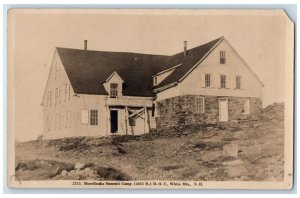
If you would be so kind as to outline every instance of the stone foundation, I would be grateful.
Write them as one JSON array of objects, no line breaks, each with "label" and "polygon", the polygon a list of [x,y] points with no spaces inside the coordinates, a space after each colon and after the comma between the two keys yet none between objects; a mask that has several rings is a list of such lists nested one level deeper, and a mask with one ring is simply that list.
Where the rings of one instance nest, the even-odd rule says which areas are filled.
[{"label": "stone foundation", "polygon": [[195,98],[200,96],[198,95],[185,95],[167,99],[157,102],[157,110],[159,115],[156,119],[157,129],[175,126],[179,126],[198,123],[197,124],[217,123],[219,120],[219,98],[228,98],[228,118],[229,122],[234,121],[241,119],[247,119],[248,115],[243,115],[244,104],[247,99],[249,99],[250,107],[250,115],[257,114],[261,110],[262,106],[262,102],[260,98],[236,97],[230,97],[208,96],[201,96],[205,98],[205,113],[196,113],[196,105]]}]

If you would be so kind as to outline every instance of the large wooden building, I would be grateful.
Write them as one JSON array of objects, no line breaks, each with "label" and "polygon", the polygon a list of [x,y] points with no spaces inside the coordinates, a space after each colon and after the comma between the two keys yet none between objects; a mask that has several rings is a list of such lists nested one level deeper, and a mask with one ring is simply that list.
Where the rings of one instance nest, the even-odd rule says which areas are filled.
[{"label": "large wooden building", "polygon": [[46,139],[50,139],[74,136],[107,136],[116,134],[121,135],[138,135],[147,133],[153,128],[160,128],[185,124],[205,122],[224,122],[236,120],[258,112],[262,105],[261,94],[262,83],[255,74],[224,37],[222,37],[189,50],[185,41],[183,51],[172,56],[142,54],[138,53],[93,51],[87,49],[87,40],[83,49],[56,48],[42,102],[43,109],[44,135]]}]

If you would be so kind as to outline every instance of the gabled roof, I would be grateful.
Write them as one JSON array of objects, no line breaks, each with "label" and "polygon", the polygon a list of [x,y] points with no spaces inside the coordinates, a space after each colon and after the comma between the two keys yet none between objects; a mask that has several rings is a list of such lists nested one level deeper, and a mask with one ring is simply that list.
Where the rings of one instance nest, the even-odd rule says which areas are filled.
[{"label": "gabled roof", "polygon": [[171,84],[175,84],[179,82],[179,80],[187,74],[189,70],[191,70],[193,66],[206,57],[207,54],[225,37],[221,37],[219,38],[214,40],[200,46],[187,50],[187,54],[184,58],[183,52],[176,54],[172,57],[172,61],[181,63],[181,65],[175,69],[172,73],[161,82],[153,88],[155,89],[157,88],[166,86]]},{"label": "gabled roof", "polygon": [[[175,85],[182,80],[192,71],[194,67],[201,63],[221,41],[225,40],[223,36],[219,38],[197,47],[187,50],[187,54],[184,58],[184,52],[179,53],[172,56],[143,54],[123,52],[110,52],[85,50],[62,48],[57,48],[57,51],[68,76],[75,93],[82,94],[93,94],[106,95],[108,94],[104,88],[103,84],[113,73],[117,73],[124,81],[123,86],[123,95],[132,96],[144,96],[149,97],[154,96],[153,90],[158,91]],[[171,68],[175,70],[161,82],[157,85],[153,87],[153,76],[163,71],[171,69]]]},{"label": "gabled roof", "polygon": [[91,94],[108,95],[102,83],[106,81],[112,73],[117,72],[120,77],[124,80],[123,91],[123,95],[134,96],[143,96],[150,97],[154,95],[152,91],[153,81],[151,76],[163,70],[168,69],[171,56],[142,54],[122,52],[109,52],[61,48],[57,48],[57,51],[73,88],[75,93],[82,94]]}]

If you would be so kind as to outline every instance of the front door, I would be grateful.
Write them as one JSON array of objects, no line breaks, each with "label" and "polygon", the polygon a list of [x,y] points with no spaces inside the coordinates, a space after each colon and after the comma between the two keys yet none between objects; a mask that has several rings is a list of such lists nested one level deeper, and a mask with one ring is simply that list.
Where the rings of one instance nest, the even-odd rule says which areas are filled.
[{"label": "front door", "polygon": [[221,99],[219,99],[219,121],[223,122],[227,122],[228,120],[228,100],[223,98]]},{"label": "front door", "polygon": [[112,110],[110,111],[111,123],[111,133],[117,133],[118,131],[118,111],[116,110]]}]

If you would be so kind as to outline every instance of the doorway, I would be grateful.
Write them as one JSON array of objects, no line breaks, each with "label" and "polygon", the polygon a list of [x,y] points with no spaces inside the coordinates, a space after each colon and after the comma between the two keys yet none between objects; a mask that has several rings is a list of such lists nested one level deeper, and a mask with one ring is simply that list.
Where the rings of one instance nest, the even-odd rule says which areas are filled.
[{"label": "doorway", "polygon": [[223,122],[227,122],[228,120],[228,99],[222,98],[220,99],[219,100],[219,121]]},{"label": "doorway", "polygon": [[111,125],[111,133],[117,133],[118,131],[118,110],[112,110],[110,111]]}]

